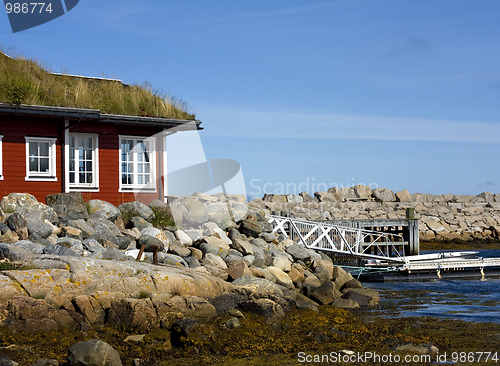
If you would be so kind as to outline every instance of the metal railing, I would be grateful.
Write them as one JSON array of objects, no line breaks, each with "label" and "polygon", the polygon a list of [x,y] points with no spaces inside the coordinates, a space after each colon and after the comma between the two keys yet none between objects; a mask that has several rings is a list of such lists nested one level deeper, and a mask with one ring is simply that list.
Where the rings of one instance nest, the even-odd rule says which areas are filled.
[{"label": "metal railing", "polygon": [[269,223],[273,224],[273,233],[282,234],[294,241],[301,244],[310,249],[342,255],[350,255],[365,258],[377,259],[392,262],[405,262],[404,247],[404,240],[402,236],[397,234],[392,234],[356,228],[332,224],[301,220],[287,217],[268,215]]}]

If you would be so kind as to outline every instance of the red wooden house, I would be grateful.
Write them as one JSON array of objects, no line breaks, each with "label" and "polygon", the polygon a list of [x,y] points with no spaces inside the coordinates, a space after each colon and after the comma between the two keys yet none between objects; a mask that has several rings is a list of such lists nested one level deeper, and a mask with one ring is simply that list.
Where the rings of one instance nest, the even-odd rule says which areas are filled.
[{"label": "red wooden house", "polygon": [[15,192],[30,193],[40,201],[45,203],[45,195],[63,192],[82,192],[85,199],[101,199],[117,205],[124,202],[135,200],[140,194],[140,200],[146,202],[156,199],[164,200],[166,193],[166,151],[165,135],[167,131],[190,122],[199,127],[200,122],[151,117],[141,117],[107,114],[102,113],[98,110],[24,105],[18,106],[0,103],[0,197]]}]

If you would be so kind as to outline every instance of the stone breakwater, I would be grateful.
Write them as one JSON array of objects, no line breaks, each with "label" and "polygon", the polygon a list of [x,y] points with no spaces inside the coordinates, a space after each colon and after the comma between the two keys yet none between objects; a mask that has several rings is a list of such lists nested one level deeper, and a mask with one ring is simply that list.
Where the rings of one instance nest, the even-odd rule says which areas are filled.
[{"label": "stone breakwater", "polygon": [[484,192],[476,196],[470,195],[455,195],[451,194],[439,195],[423,194],[419,193],[411,194],[406,190],[396,192],[383,188],[372,189],[367,186],[360,185],[349,188],[332,188],[325,192],[317,192],[312,196],[304,192],[297,195],[266,195],[261,199],[252,200],[251,204],[262,209],[284,215],[289,213],[298,218],[313,220],[358,219],[401,219],[406,217],[406,208],[415,208],[415,218],[419,220],[420,240],[425,241],[459,242],[480,241],[500,241],[500,194],[493,194],[489,192]]},{"label": "stone breakwater", "polygon": [[[197,321],[209,319],[219,314],[230,313],[234,315],[228,327],[235,326],[241,313],[248,312],[279,319],[290,309],[317,309],[319,305],[349,308],[375,305],[380,301],[376,291],[365,288],[349,274],[334,265],[329,257],[307,249],[273,233],[262,209],[247,207],[242,197],[232,196],[215,197],[200,194],[178,200],[170,205],[157,201],[148,206],[138,202],[130,202],[116,207],[107,202],[96,200],[84,202],[80,194],[59,194],[46,197],[48,205],[38,202],[32,195],[15,193],[1,199],[0,248],[0,325],[15,331],[56,331],[64,329],[85,330],[96,326],[111,325],[119,329],[146,332],[156,328],[170,329],[191,326],[181,320]],[[161,248],[158,258],[160,265],[151,264],[153,253],[147,251],[140,262],[135,260],[143,243],[147,249]],[[167,218],[174,217],[176,225]]]}]

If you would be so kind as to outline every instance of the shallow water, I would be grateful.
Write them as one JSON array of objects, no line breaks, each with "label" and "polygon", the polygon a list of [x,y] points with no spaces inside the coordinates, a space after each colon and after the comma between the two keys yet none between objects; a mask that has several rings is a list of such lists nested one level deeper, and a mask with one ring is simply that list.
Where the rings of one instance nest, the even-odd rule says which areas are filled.
[{"label": "shallow water", "polygon": [[[364,283],[365,286],[379,290],[381,294],[381,311],[391,310],[386,316],[394,315],[407,317],[412,316],[429,316],[441,318],[450,318],[478,322],[491,322],[500,323],[500,278],[487,278],[483,280],[475,279],[440,279],[425,280],[417,279],[413,281],[389,281],[381,283]],[[483,257],[500,257],[500,250],[480,250],[479,255]]]}]

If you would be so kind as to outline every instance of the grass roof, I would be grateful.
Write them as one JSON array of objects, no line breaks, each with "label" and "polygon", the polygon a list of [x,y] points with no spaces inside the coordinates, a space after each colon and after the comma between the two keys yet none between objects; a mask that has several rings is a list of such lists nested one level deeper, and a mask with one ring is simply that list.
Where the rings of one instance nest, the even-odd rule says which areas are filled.
[{"label": "grass roof", "polygon": [[26,59],[19,57],[11,58],[0,52],[0,103],[21,104],[77,108],[98,109],[103,113],[150,117],[157,117],[177,119],[195,119],[194,115],[187,112],[187,107],[186,103],[168,95],[157,92],[149,84],[137,85],[126,85],[119,80],[79,77],[51,73],[41,66],[38,61]]}]

